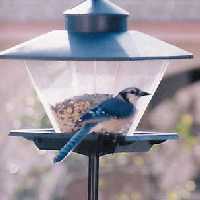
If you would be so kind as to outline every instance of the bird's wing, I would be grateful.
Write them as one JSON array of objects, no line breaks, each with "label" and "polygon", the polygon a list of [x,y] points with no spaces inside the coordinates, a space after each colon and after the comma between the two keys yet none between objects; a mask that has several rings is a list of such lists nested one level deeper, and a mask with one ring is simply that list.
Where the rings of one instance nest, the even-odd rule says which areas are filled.
[{"label": "bird's wing", "polygon": [[109,118],[122,118],[129,117],[134,111],[134,107],[133,105],[122,100],[118,98],[112,98],[103,102],[99,105],[92,109],[88,112],[81,116],[80,120],[83,121],[88,121],[92,120],[95,121],[96,119],[97,123],[99,121],[105,120]]},{"label": "bird's wing", "polygon": [[90,132],[90,130],[97,124],[87,124],[83,127],[73,135],[70,139],[61,149],[58,154],[54,159],[54,163],[62,161],[65,157],[69,156],[70,154],[81,142]]}]

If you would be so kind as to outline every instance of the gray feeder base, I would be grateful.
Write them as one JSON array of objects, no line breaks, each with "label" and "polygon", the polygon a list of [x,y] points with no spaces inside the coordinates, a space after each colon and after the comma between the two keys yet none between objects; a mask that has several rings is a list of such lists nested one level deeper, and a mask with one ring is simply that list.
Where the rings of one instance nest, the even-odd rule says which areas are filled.
[{"label": "gray feeder base", "polygon": [[[88,172],[88,200],[98,200],[98,195],[99,173],[99,158],[104,155],[113,153],[124,152],[145,152],[149,151],[151,147],[155,144],[159,144],[168,140],[174,140],[178,139],[178,135],[175,133],[163,133],[141,132],[136,132],[132,135],[127,136],[116,134],[92,134],[88,135],[74,151],[80,154],[85,155],[89,157]],[[29,140],[33,141],[37,147],[41,150],[58,150],[71,138],[72,134],[61,134],[55,133],[53,129],[25,129],[23,130],[14,130],[10,132],[9,136],[19,136]]]},{"label": "gray feeder base", "polygon": [[[167,140],[174,140],[178,138],[178,135],[175,133],[163,133],[141,132],[136,132],[132,135],[127,136],[118,134],[92,134],[88,135],[74,151],[80,154],[87,155],[87,156],[91,155],[95,155],[102,156],[108,154],[122,152],[145,152],[149,151],[151,147],[155,144],[159,144]],[[58,150],[62,148],[67,141],[71,138],[72,134],[67,134],[55,133],[53,129],[23,129],[21,130],[12,130],[9,135],[12,136],[19,136],[29,140],[33,141],[37,147],[41,150]]]}]

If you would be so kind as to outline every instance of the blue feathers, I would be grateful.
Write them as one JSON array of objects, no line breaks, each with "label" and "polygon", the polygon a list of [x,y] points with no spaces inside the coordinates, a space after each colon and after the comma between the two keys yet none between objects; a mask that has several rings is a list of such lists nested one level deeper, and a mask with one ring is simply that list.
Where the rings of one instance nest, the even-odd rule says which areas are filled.
[{"label": "blue feathers", "polygon": [[80,119],[81,119],[81,121],[99,120],[100,121],[110,118],[122,118],[129,117],[135,110],[134,106],[130,103],[128,103],[116,97],[115,98],[111,98],[105,101],[96,107],[92,109],[87,113],[83,115]]},{"label": "blue feathers", "polygon": [[89,133],[90,131],[96,124],[87,124],[76,133],[71,137],[67,144],[65,144],[59,152],[59,153],[54,159],[54,163],[62,161],[65,157],[69,155],[80,143]]}]

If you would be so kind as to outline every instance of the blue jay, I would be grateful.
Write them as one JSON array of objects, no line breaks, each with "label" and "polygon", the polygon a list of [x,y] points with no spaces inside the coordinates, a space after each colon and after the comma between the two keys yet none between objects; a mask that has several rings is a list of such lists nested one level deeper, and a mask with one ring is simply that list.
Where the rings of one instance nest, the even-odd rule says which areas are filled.
[{"label": "blue jay", "polygon": [[112,129],[112,127],[117,125],[118,123],[121,127],[124,122],[124,120],[132,119],[136,111],[135,103],[139,97],[144,96],[150,95],[150,94],[141,90],[137,88],[127,88],[119,92],[117,96],[108,99],[104,101],[95,107],[91,109],[80,117],[80,121],[84,123],[83,127],[73,135],[70,139],[61,149],[58,154],[54,159],[54,163],[61,161],[73,151],[89,133],[94,132],[100,132],[99,130],[106,127],[108,128],[106,130]]}]

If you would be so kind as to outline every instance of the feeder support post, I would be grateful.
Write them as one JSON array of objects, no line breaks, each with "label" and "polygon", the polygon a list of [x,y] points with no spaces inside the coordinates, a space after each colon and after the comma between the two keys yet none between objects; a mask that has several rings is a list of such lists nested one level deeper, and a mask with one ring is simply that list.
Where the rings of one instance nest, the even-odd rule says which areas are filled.
[{"label": "feeder support post", "polygon": [[98,192],[99,176],[99,155],[92,154],[88,156],[89,160],[88,171],[88,200],[98,200]]}]

